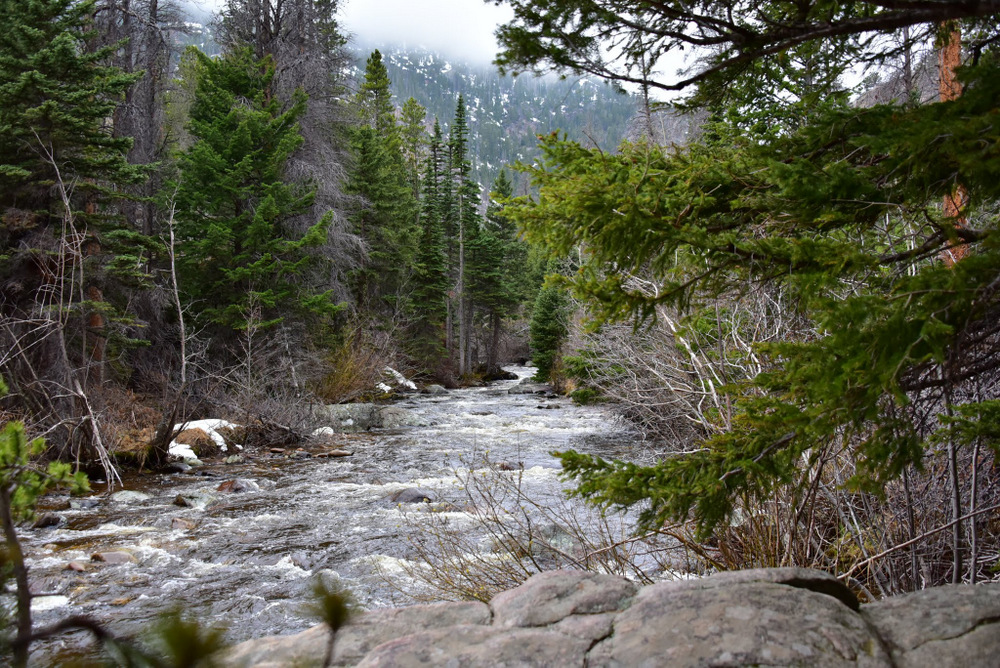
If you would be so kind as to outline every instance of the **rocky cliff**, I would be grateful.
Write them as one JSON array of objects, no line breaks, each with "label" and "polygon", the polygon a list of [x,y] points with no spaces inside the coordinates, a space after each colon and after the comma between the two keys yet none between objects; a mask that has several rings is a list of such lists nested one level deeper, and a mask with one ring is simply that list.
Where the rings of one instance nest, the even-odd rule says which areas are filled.
[{"label": "rocky cliff", "polygon": [[[500,594],[488,604],[468,601],[366,612],[337,635],[334,666],[743,666],[886,666],[899,667],[987,666],[1000,664],[1000,585],[940,587],[861,606],[851,590],[824,572],[793,568],[732,572],[695,580],[667,582],[641,587],[619,577],[574,571],[555,571],[538,574],[518,588]],[[329,636],[321,625],[299,634],[248,641],[230,650],[223,664],[229,667],[321,665]]]}]

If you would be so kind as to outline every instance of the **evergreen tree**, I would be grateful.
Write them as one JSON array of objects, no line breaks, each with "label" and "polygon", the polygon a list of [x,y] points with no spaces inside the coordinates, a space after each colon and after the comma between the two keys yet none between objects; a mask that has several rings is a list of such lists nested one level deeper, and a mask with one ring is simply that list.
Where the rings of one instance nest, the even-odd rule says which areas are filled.
[{"label": "evergreen tree", "polygon": [[423,366],[426,371],[432,373],[441,368],[446,359],[445,330],[448,312],[448,290],[449,286],[446,243],[444,233],[444,223],[451,205],[451,184],[447,151],[439,124],[435,118],[434,130],[429,145],[425,166],[421,218],[421,235],[414,272],[413,316],[410,334],[410,352]]},{"label": "evergreen tree", "polygon": [[454,195],[454,205],[449,223],[451,229],[446,228],[451,243],[449,249],[455,280],[459,332],[458,351],[458,365],[460,376],[471,371],[471,360],[474,312],[473,291],[470,284],[470,271],[471,249],[476,247],[481,224],[478,210],[480,186],[471,179],[472,166],[468,151],[468,128],[464,98],[460,93],[457,102],[454,120],[449,137],[449,144]]},{"label": "evergreen tree", "polygon": [[197,84],[188,127],[195,143],[179,156],[180,175],[176,190],[178,245],[178,267],[183,291],[200,319],[229,329],[242,330],[254,320],[259,327],[277,324],[289,316],[330,316],[338,309],[329,294],[313,290],[305,279],[307,268],[316,261],[309,251],[323,243],[332,218],[332,212],[310,227],[302,238],[292,239],[287,226],[290,219],[309,210],[315,193],[307,187],[286,183],[285,167],[289,157],[302,142],[296,121],[305,110],[306,98],[300,91],[283,110],[281,101],[268,93],[275,69],[270,56],[258,61],[247,47],[214,59],[195,51]]},{"label": "evergreen tree", "polygon": [[385,308],[396,309],[405,306],[404,286],[412,268],[418,208],[408,176],[402,152],[401,135],[396,123],[389,82],[380,53],[376,50],[368,59],[364,82],[358,95],[358,102],[364,123],[352,131],[351,146],[355,161],[346,190],[362,199],[351,218],[356,232],[367,246],[368,252],[363,265],[354,272],[354,291],[359,308],[366,313]]},{"label": "evergreen tree", "polygon": [[[647,527],[694,518],[705,533],[728,519],[737,503],[768,503],[777,487],[794,484],[797,495],[828,473],[830,447],[853,474],[843,485],[878,494],[947,446],[953,521],[960,523],[962,487],[954,453],[975,434],[997,433],[995,374],[1000,301],[995,287],[998,243],[994,212],[1000,197],[997,112],[1000,84],[996,53],[984,52],[978,62],[964,70],[965,94],[956,100],[912,108],[881,106],[858,110],[836,100],[813,106],[804,121],[748,141],[731,129],[683,151],[627,145],[617,157],[553,137],[544,139],[545,157],[530,170],[542,193],[537,201],[522,200],[512,213],[532,237],[560,255],[584,248],[583,267],[568,280],[601,318],[652,318],[663,308],[687,309],[762,284],[781,290],[799,318],[808,319],[817,334],[800,341],[771,341],[754,349],[766,371],[731,387],[732,427],[703,441],[696,450],[649,467],[573,453],[562,456],[568,474],[580,477],[579,493],[604,505],[627,506],[650,502],[642,517]],[[957,226],[939,203],[958,183],[969,190],[963,214],[979,226]],[[964,245],[969,254],[950,268],[938,260],[938,254]],[[951,578],[961,578],[960,561],[951,568]],[[960,535],[950,549],[962,551]]]},{"label": "evergreen tree", "polygon": [[381,53],[376,48],[366,61],[365,77],[358,94],[358,99],[363,124],[372,127],[376,133],[390,148],[398,150],[400,146],[400,133],[396,122],[395,109],[392,101],[391,84]]},{"label": "evergreen tree", "polygon": [[428,141],[425,123],[427,111],[411,96],[403,105],[401,111],[401,132],[403,151],[409,180],[414,198],[420,198],[420,163]]},{"label": "evergreen tree", "polygon": [[89,382],[102,383],[108,341],[129,344],[123,329],[110,327],[114,321],[128,320],[123,304],[111,305],[104,294],[110,279],[141,281],[145,242],[117,219],[114,206],[125,186],[142,182],[145,170],[127,163],[131,139],[112,135],[108,121],[125,91],[139,78],[104,65],[114,48],[89,50],[95,2],[71,0],[3,0],[0,5],[0,121],[0,278],[2,282],[5,349],[19,352],[8,358],[10,379],[39,422],[50,428],[48,443],[61,456],[84,456],[94,425],[83,417],[88,410],[83,395]]},{"label": "evergreen tree", "polygon": [[550,277],[538,293],[533,309],[530,325],[530,338],[532,354],[532,360],[536,367],[535,380],[543,382],[556,382],[561,363],[561,348],[568,333],[569,306],[565,288],[554,279],[559,266],[555,260],[550,260],[547,269]]},{"label": "evergreen tree", "polygon": [[487,374],[498,372],[498,351],[503,318],[511,316],[519,301],[519,290],[526,269],[527,251],[526,244],[518,238],[514,224],[503,215],[504,202],[512,195],[512,184],[505,170],[501,170],[494,183],[482,228],[472,248],[472,258],[470,276],[471,290],[476,304],[481,308],[488,333],[486,365]]}]

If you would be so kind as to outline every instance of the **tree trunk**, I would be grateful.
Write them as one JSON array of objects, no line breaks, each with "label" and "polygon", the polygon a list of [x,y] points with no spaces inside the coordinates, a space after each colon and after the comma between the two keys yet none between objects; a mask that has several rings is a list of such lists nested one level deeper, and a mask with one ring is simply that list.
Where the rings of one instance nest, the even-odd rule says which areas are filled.
[{"label": "tree trunk", "polygon": [[[950,33],[946,42],[940,49],[939,87],[940,101],[947,102],[959,98],[962,93],[962,87],[956,76],[956,69],[961,65],[961,33],[957,26]],[[957,183],[950,194],[945,195],[943,201],[943,216],[953,220],[956,228],[963,228],[967,225],[964,213],[968,200],[968,195],[964,185]],[[952,266],[967,254],[968,248],[965,244],[946,250],[941,256],[947,266]]]},{"label": "tree trunk", "polygon": [[26,566],[13,522],[10,489],[0,486],[0,522],[2,522],[6,546],[6,559],[11,566],[16,584],[17,620],[15,640],[13,644],[12,665],[19,668],[27,665],[29,647],[28,642],[32,632],[31,605],[31,597]]}]

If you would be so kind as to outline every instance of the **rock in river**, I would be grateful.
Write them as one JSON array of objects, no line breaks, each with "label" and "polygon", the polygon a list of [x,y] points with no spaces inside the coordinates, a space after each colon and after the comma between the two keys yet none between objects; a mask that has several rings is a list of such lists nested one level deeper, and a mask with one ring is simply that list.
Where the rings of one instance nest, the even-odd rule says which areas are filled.
[{"label": "rock in river", "polygon": [[419,488],[405,488],[394,493],[389,497],[391,501],[398,504],[409,503],[430,503],[434,501],[434,495],[427,490]]}]

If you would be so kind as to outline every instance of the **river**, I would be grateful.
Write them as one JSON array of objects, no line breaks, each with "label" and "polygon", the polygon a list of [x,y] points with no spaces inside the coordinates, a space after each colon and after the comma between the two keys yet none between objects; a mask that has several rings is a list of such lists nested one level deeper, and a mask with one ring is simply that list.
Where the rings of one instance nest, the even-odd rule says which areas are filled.
[{"label": "river", "polygon": [[[123,637],[141,636],[162,613],[177,606],[202,622],[224,629],[227,642],[300,631],[316,623],[304,610],[315,576],[338,580],[364,609],[406,604],[434,591],[406,574],[420,554],[414,547],[424,510],[438,509],[432,521],[459,527],[462,539],[486,553],[497,549],[475,521],[467,484],[470,471],[484,481],[483,456],[512,473],[523,491],[543,508],[566,503],[553,450],[574,449],[610,457],[627,457],[635,440],[601,406],[577,406],[565,399],[508,393],[519,381],[502,381],[486,387],[455,390],[443,395],[412,395],[395,404],[413,413],[421,426],[343,436],[340,442],[354,455],[340,458],[296,458],[269,452],[247,452],[243,464],[211,464],[186,473],[125,475],[124,489],[80,499],[48,498],[46,503],[62,521],[58,526],[24,530],[23,535],[34,590],[36,627],[50,624],[70,614],[88,615]],[[39,646],[33,655],[34,665],[53,665],[91,640],[82,634],[69,634]],[[398,504],[391,497],[413,487],[428,492],[436,504]],[[122,564],[91,562],[92,554],[122,551],[131,556]],[[217,489],[228,480],[238,480],[246,491],[225,494]],[[66,569],[72,561],[87,568],[83,572]],[[511,367],[523,380],[532,370]],[[497,500],[497,505],[519,504],[523,499]],[[189,506],[174,505],[180,496]]]}]

